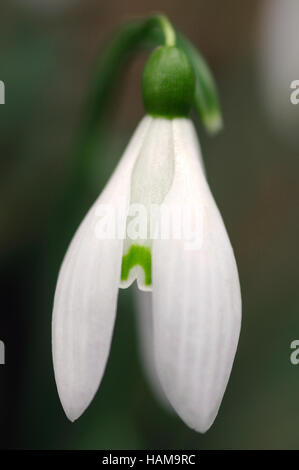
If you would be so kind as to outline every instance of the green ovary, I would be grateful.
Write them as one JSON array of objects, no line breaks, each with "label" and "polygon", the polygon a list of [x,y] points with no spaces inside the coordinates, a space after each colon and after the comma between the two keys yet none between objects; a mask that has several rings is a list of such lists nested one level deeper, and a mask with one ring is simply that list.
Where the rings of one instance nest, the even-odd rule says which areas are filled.
[{"label": "green ovary", "polygon": [[127,254],[122,256],[121,280],[125,282],[128,278],[131,269],[139,264],[143,269],[145,276],[144,282],[146,286],[151,286],[152,281],[151,276],[151,248],[138,245],[131,245],[129,250]]}]

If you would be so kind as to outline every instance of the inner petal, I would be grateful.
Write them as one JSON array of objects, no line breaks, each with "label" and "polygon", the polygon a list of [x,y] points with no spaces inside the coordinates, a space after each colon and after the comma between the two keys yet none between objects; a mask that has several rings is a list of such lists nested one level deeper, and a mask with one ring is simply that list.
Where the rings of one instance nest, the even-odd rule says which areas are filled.
[{"label": "inner petal", "polygon": [[125,288],[132,284],[136,278],[139,289],[144,290],[151,290],[152,281],[151,270],[151,257],[155,219],[153,215],[164,200],[170,189],[174,176],[174,148],[172,126],[172,120],[160,118],[154,118],[151,124],[132,171],[131,182],[130,204],[126,224],[126,237],[123,244],[123,255],[120,287]]}]

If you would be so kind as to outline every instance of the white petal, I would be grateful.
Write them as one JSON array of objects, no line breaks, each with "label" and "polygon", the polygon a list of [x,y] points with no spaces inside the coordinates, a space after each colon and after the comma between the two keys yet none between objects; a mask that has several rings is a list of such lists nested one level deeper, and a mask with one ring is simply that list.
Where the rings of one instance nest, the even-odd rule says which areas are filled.
[{"label": "white petal", "polygon": [[137,324],[139,332],[139,347],[145,372],[154,393],[161,404],[167,408],[170,408],[170,405],[161,386],[157,371],[154,352],[153,333],[153,323],[152,300],[152,292],[144,292],[137,288],[136,287],[134,294],[136,305],[137,315]]},{"label": "white petal", "polygon": [[[151,207],[160,205],[169,191],[174,177],[174,159],[172,135],[172,125],[170,120],[162,118],[153,118],[136,161],[132,172],[131,183],[130,208],[127,220],[127,237],[124,243],[124,260],[130,258],[130,254],[136,249],[145,248],[150,255],[151,251],[151,226],[150,219]],[[139,289],[146,291],[151,291],[151,284],[146,282],[148,275],[140,265],[134,265],[129,271],[127,278],[122,280],[120,287],[125,288],[129,287],[136,279]]]},{"label": "white petal", "polygon": [[193,250],[187,249],[184,240],[158,240],[153,243],[153,288],[154,334],[156,361],[160,380],[167,397],[176,411],[186,424],[200,432],[205,432],[212,424],[217,414],[230,374],[236,350],[239,335],[241,318],[241,301],[238,275],[234,255],[222,219],[211,194],[199,162],[200,152],[195,131],[191,122],[185,119],[174,119],[173,124],[173,132],[175,155],[175,174],[173,186],[164,203],[169,207],[183,201],[199,209],[201,222],[200,247]]},{"label": "white petal", "polygon": [[[54,303],[52,331],[53,361],[58,392],[66,414],[72,422],[79,417],[89,405],[95,394],[102,378],[109,352],[115,317],[118,290],[120,275],[123,240],[116,237],[112,239],[99,239],[97,235],[98,211],[101,205],[109,204],[110,209],[119,209],[120,200],[124,206],[124,213],[129,202],[131,172],[145,135],[152,119],[147,117],[140,123],[124,155],[102,194],[92,207],[78,229],[71,243],[64,260],[59,274]],[[125,225],[125,212],[122,219]]]}]

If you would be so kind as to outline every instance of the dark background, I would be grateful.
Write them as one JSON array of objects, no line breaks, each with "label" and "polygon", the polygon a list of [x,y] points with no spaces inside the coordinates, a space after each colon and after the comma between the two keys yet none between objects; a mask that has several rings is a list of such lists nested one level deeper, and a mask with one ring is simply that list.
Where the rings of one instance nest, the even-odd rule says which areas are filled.
[{"label": "dark background", "polygon": [[[299,338],[298,235],[299,107],[289,104],[290,80],[299,79],[298,65],[292,62],[298,51],[299,32],[292,35],[291,24],[296,12],[299,18],[299,3],[294,0],[183,0],[107,1],[93,0],[2,0],[0,8],[0,78],[6,84],[6,104],[0,107],[0,213],[1,299],[0,338],[6,344],[6,366],[0,366],[0,447],[27,449],[145,449],[149,448],[248,449],[299,449],[299,367],[290,363],[290,342]],[[65,250],[80,220],[105,183],[143,113],[140,86],[141,74],[146,55],[140,54],[129,66],[114,93],[111,105],[99,127],[99,151],[96,159],[85,164],[85,171],[70,182],[70,174],[76,173],[72,152],[94,65],[106,39],[121,20],[162,10],[179,29],[185,32],[202,51],[216,76],[224,115],[224,131],[215,138],[208,138],[197,123],[210,184],[225,221],[234,248],[239,269],[243,300],[243,322],[239,346],[230,381],[218,416],[211,430],[204,435],[195,433],[157,403],[144,375],[140,357],[131,289],[120,292],[117,322],[109,362],[99,393],[85,414],[74,425],[67,421],[57,395],[51,359],[51,311],[57,273]],[[277,42],[286,45],[282,52],[275,49]],[[291,70],[291,75],[284,78],[283,72]]]}]

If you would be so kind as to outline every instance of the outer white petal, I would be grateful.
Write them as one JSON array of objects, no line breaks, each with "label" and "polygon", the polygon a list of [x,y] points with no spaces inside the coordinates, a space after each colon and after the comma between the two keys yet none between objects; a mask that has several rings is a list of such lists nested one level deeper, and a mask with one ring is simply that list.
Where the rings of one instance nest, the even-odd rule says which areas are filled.
[{"label": "outer white petal", "polygon": [[172,188],[164,203],[169,207],[183,201],[195,207],[201,212],[202,229],[200,249],[188,250],[183,240],[159,240],[154,242],[153,251],[153,295],[155,351],[159,377],[167,397],[174,408],[186,424],[200,432],[205,432],[212,424],[217,414],[230,374],[236,350],[239,335],[241,318],[241,300],[238,276],[234,255],[220,214],[213,199],[199,162],[200,152],[195,131],[191,122],[185,119],[174,119],[173,124],[173,131],[175,158],[175,175]]},{"label": "outer white petal", "polygon": [[157,374],[157,369],[155,361],[153,334],[153,322],[152,299],[152,292],[143,292],[138,288],[136,288],[134,293],[137,313],[137,324],[139,331],[139,346],[145,372],[154,393],[161,404],[168,408],[170,407],[169,403],[161,386],[159,378]]},{"label": "outer white petal", "polygon": [[[121,202],[128,206],[130,193],[130,178],[132,169],[145,135],[152,119],[147,116],[140,124],[130,142],[124,155],[102,194],[92,207],[78,229],[71,243],[64,260],[60,271],[56,289],[53,314],[52,335],[53,356],[55,375],[58,391],[64,410],[69,419],[73,421],[79,417],[89,405],[95,394],[102,378],[109,352],[115,317],[120,274],[123,240],[117,238],[111,239],[99,239],[96,234],[96,228],[98,221],[97,211],[100,205],[109,204],[110,209],[117,208]],[[125,212],[122,219],[125,225]]]}]

